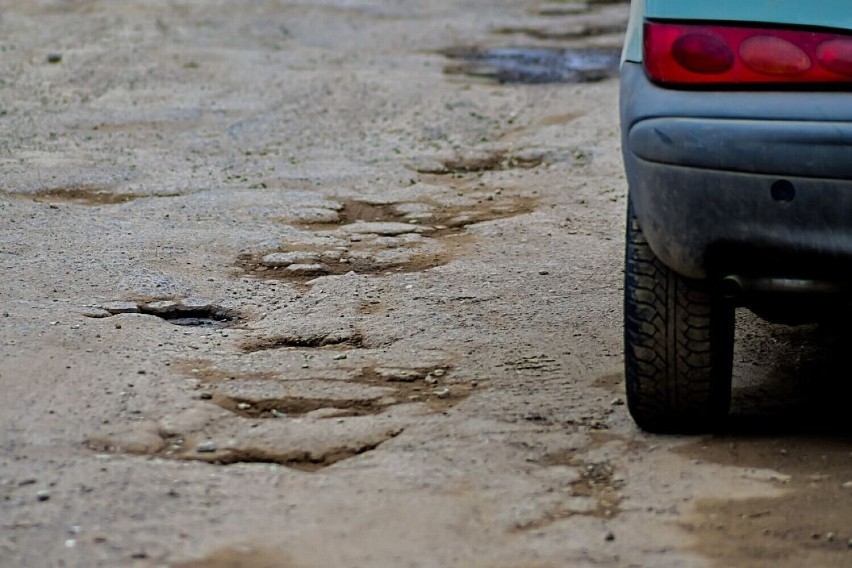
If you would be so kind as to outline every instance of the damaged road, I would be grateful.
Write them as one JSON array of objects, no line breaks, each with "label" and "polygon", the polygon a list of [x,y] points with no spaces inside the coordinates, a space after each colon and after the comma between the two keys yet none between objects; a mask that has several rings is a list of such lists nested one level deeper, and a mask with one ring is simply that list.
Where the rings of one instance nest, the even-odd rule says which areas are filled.
[{"label": "damaged road", "polygon": [[552,568],[570,566],[848,566],[852,559],[852,461],[843,330],[773,327],[741,314],[731,431],[712,437],[658,437],[638,432],[627,413],[621,381],[621,284],[626,187],[618,149],[616,59],[629,6],[621,1],[537,1],[192,1],[9,1],[0,19],[0,270],[0,566],[411,567]]}]

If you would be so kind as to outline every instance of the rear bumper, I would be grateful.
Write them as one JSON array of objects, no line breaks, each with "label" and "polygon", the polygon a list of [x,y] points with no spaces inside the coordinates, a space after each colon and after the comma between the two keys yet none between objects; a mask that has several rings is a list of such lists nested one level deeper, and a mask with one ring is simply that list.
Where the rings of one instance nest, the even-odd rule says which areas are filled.
[{"label": "rear bumper", "polygon": [[761,93],[673,91],[650,84],[639,65],[626,62],[622,69],[622,147],[633,206],[651,248],[663,262],[686,276],[701,278],[711,274],[750,273],[783,277],[840,277],[841,264],[852,263],[852,93]]}]

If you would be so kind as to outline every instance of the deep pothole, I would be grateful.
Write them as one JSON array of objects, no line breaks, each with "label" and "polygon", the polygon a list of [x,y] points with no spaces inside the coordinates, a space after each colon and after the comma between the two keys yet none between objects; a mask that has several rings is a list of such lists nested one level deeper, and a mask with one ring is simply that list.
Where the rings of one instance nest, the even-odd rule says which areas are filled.
[{"label": "deep pothole", "polygon": [[101,318],[110,317],[121,314],[141,314],[154,316],[174,325],[201,328],[222,328],[231,326],[241,321],[239,314],[234,310],[207,299],[190,297],[179,300],[163,299],[158,299],[147,301],[116,301],[88,307],[82,311],[84,316],[94,318]]},{"label": "deep pothole", "polygon": [[476,48],[458,48],[446,50],[443,54],[455,61],[444,68],[446,74],[467,76],[492,80],[500,83],[533,84],[560,83],[579,83],[600,81],[617,75],[620,58],[619,49],[560,49],[541,47],[509,47],[499,49],[483,50]]}]

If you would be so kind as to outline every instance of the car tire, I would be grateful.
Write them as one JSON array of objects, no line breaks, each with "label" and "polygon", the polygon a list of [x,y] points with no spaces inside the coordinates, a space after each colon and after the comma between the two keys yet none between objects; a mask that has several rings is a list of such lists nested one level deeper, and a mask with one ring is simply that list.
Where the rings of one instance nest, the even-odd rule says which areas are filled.
[{"label": "car tire", "polygon": [[734,323],[734,308],[712,289],[707,281],[690,279],[682,276],[661,262],[652,251],[632,211],[628,205],[624,299],[625,375],[628,408],[636,423],[644,430],[656,433],[695,433],[711,431],[718,427],[728,414],[730,403]]}]

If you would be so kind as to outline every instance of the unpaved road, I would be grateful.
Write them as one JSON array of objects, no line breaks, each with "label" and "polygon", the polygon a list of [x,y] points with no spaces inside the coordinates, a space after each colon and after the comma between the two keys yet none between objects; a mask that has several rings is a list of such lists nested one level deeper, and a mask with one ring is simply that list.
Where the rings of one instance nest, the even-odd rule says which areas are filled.
[{"label": "unpaved road", "polygon": [[843,333],[766,326],[743,316],[735,370],[735,418],[724,436],[679,438],[644,435],[634,427],[623,405],[620,312],[622,237],[626,190],[618,153],[616,80],[594,70],[561,77],[592,82],[529,84],[496,81],[485,50],[516,47],[595,48],[605,57],[620,45],[625,4],[486,0],[126,1],[6,0],[0,13],[0,476],[0,566],[425,567],[540,568],[575,566],[849,566],[852,562],[852,450],[847,406],[850,392]]}]

